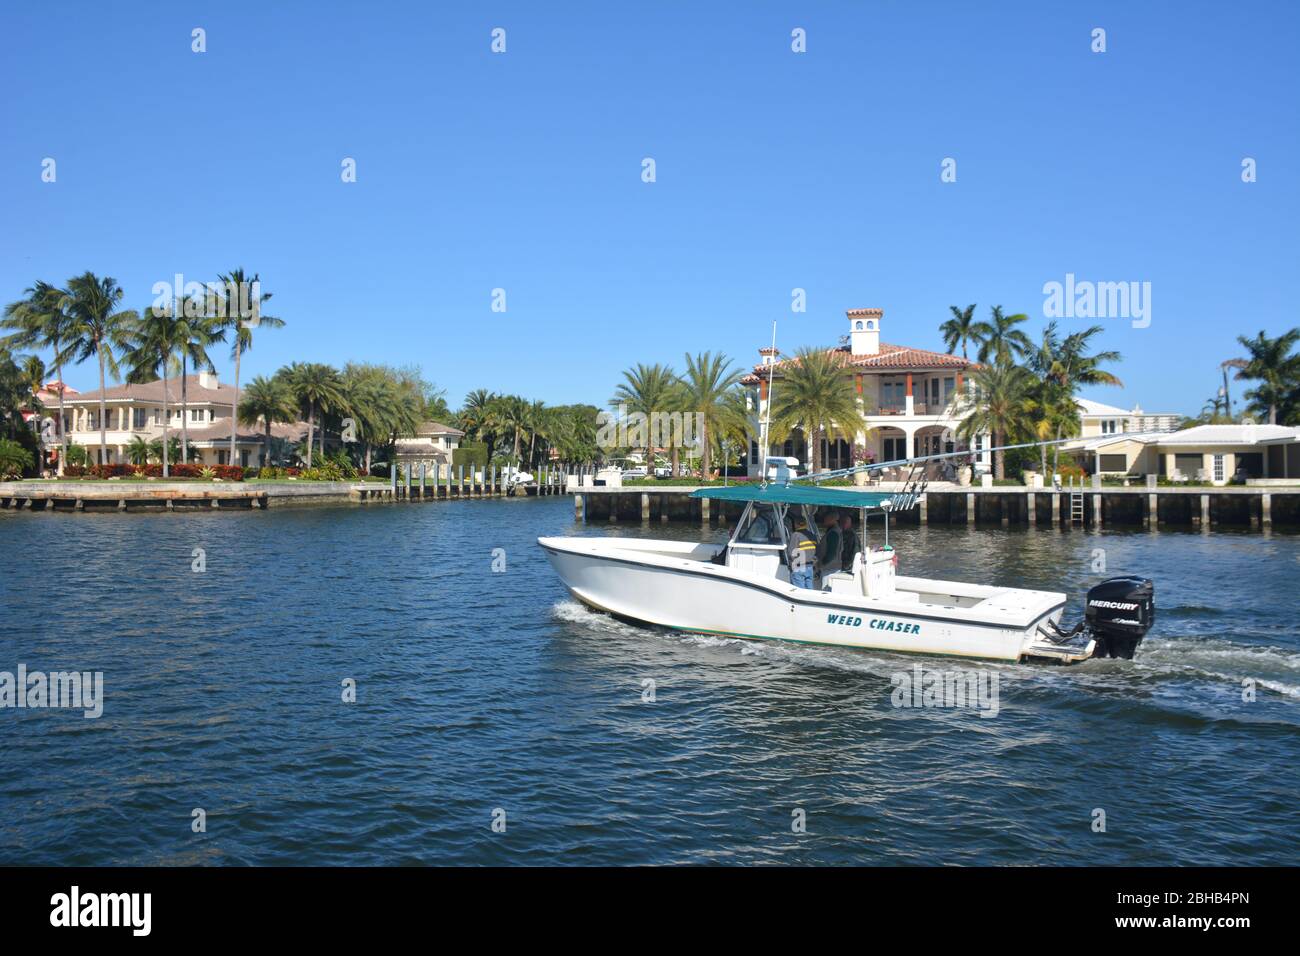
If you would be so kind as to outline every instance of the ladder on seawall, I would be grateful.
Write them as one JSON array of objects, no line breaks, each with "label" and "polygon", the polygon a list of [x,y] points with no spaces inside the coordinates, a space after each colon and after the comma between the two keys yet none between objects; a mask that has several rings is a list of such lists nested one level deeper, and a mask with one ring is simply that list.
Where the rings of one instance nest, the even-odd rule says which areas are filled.
[{"label": "ladder on seawall", "polygon": [[1084,523],[1084,496],[1082,488],[1082,484],[1076,489],[1073,477],[1071,477],[1069,486],[1070,500],[1070,517],[1071,525],[1079,524],[1081,527]]}]

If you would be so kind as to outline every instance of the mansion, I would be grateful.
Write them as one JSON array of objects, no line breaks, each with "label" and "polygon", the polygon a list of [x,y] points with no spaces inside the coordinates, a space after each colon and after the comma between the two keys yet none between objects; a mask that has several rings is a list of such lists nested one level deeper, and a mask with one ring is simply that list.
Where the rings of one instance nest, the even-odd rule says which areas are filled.
[{"label": "mansion", "polygon": [[[857,434],[852,444],[843,435],[822,438],[821,467],[827,471],[856,465],[853,444],[865,451],[865,458],[879,462],[962,450],[965,446],[956,439],[954,431],[969,411],[956,400],[969,389],[968,376],[979,364],[956,355],[881,342],[882,308],[848,310],[849,332],[841,346],[828,350],[852,382],[860,409],[871,431]],[[762,361],[741,382],[749,391],[751,438],[747,473],[756,477],[762,464],[759,443],[771,389],[780,390],[783,371],[798,359],[780,359],[772,348],[761,348]],[[769,455],[796,457],[806,464],[811,458],[804,438],[796,437],[770,446]],[[975,448],[990,446],[986,436],[976,438]],[[988,463],[987,451],[978,458]]]},{"label": "mansion", "polygon": [[[235,459],[230,461],[231,417],[233,413],[234,387],[219,382],[214,374],[203,372],[185,378],[187,409],[181,410],[181,378],[167,379],[167,438],[181,440],[183,424],[194,453],[190,461],[205,465],[235,464],[244,467],[260,465],[265,449],[265,425],[236,427]],[[162,379],[147,383],[110,386],[103,391],[107,461],[111,463],[129,463],[128,449],[136,437],[151,442],[162,438],[164,427]],[[85,447],[93,463],[99,462],[100,440],[100,390],[83,393],[51,381],[37,394],[44,408],[43,415],[52,427],[47,429],[47,450],[57,459],[59,436],[59,389],[64,389],[64,418],[62,427],[70,443]],[[307,434],[307,423],[272,423],[271,438],[294,443],[302,441]]]}]

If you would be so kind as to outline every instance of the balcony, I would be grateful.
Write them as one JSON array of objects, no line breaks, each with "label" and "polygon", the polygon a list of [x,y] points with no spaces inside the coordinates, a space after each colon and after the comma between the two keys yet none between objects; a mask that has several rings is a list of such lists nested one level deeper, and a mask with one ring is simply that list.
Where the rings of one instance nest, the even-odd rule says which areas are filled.
[{"label": "balcony", "polygon": [[[935,417],[952,413],[951,403],[929,403],[918,401],[913,404],[911,415],[915,417]],[[907,415],[906,406],[902,404],[883,404],[873,411],[869,406],[864,413],[869,416],[900,416]]]}]

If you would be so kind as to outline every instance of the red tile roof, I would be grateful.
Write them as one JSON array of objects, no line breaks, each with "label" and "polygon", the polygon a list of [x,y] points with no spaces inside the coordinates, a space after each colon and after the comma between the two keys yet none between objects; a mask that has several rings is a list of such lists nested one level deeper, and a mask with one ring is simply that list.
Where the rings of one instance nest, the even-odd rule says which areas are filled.
[{"label": "red tile roof", "polygon": [[[979,368],[978,363],[951,354],[882,343],[877,354],[852,355],[846,346],[825,350],[846,367],[866,371],[878,370],[927,371],[950,369],[958,370]],[[782,366],[799,361],[796,356],[774,362],[771,366],[755,365],[753,373],[745,376],[742,383],[753,384],[759,381],[763,374],[769,367],[779,373]],[[855,310],[864,313],[880,310]]]}]

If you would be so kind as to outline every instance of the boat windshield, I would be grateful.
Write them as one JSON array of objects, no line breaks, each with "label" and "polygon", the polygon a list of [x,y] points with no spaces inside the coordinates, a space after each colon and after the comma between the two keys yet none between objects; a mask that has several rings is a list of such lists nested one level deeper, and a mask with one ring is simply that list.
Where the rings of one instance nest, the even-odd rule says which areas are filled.
[{"label": "boat windshield", "polygon": [[782,525],[783,516],[771,504],[757,504],[747,509],[733,540],[738,543],[755,544],[783,544],[785,540]]}]

